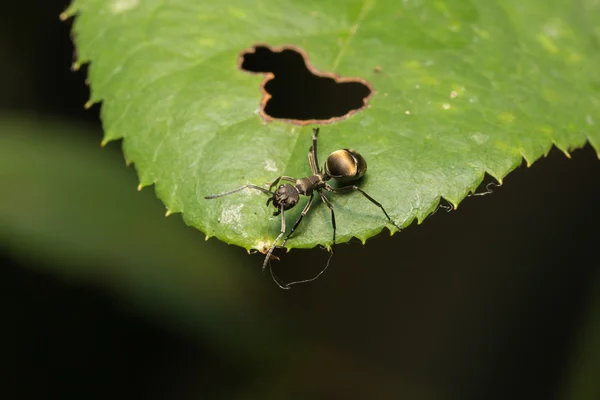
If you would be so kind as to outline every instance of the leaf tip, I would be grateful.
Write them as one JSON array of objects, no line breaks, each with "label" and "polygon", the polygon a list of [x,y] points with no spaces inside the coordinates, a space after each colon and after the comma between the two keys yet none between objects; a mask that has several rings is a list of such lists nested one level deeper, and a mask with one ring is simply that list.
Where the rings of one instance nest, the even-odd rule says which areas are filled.
[{"label": "leaf tip", "polygon": [[76,8],[73,2],[69,7],[59,14],[59,19],[64,22],[65,21],[76,14]]},{"label": "leaf tip", "polygon": [[525,161],[527,168],[531,167],[532,163],[529,159],[522,150],[520,153],[520,154],[524,161]]},{"label": "leaf tip", "polygon": [[93,102],[91,101],[87,101],[84,105],[84,109],[86,110],[90,109],[93,105]]},{"label": "leaf tip", "polygon": [[144,186],[143,186],[141,182],[137,187],[137,191],[141,191],[142,190]]},{"label": "leaf tip", "polygon": [[[71,67],[71,71],[74,72],[79,71],[80,67],[81,69],[81,64],[78,62],[76,61],[72,63],[70,69]],[[86,84],[88,84],[89,87],[89,83]],[[87,82],[87,78],[86,81]]]},{"label": "leaf tip", "polygon": [[168,208],[167,211],[165,213],[165,217],[168,217],[174,213],[170,210]]},{"label": "leaf tip", "polygon": [[[109,140],[106,138],[104,138],[100,143],[100,147],[103,148],[108,144]],[[127,161],[126,162],[127,164]]]},{"label": "leaf tip", "polygon": [[458,202],[452,201],[447,200],[450,205],[450,211],[454,211],[458,209],[457,208],[459,204]]}]

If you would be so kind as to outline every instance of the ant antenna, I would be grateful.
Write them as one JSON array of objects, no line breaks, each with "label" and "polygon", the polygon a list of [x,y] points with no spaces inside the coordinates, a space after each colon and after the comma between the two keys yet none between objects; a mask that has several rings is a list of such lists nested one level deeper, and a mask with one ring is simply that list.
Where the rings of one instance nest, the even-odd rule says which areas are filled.
[{"label": "ant antenna", "polygon": [[494,182],[489,182],[486,186],[486,190],[485,192],[477,193],[473,193],[468,196],[482,196],[494,193],[492,187],[499,187],[503,186]]},{"label": "ant antenna", "polygon": [[269,260],[269,269],[271,276],[273,280],[279,287],[280,288],[284,290],[288,290],[292,288],[289,287],[289,284],[286,284],[277,277],[274,273],[271,265]]},{"label": "ant antenna", "polygon": [[302,280],[294,281],[287,283],[287,289],[290,289],[291,284],[292,285],[299,284],[311,282],[317,280],[327,269],[334,254],[334,251],[332,246],[331,249],[330,254],[329,256],[326,264],[324,268],[312,278]]},{"label": "ant antenna", "polygon": [[269,261],[269,268],[273,281],[282,289],[287,290],[291,289],[292,284],[293,285],[311,282],[317,280],[327,269],[334,254],[333,246],[331,247],[330,254],[328,258],[327,262],[324,268],[318,273],[314,277],[306,279],[294,281],[288,283],[284,283],[281,279],[277,277],[273,271],[272,267],[270,263],[270,258]]}]

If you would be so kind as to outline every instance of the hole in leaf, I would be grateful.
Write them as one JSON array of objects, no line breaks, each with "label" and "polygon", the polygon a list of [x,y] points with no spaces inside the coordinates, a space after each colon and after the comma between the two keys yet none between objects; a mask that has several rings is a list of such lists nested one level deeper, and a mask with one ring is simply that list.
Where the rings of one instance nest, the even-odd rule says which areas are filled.
[{"label": "hole in leaf", "polygon": [[374,92],[372,86],[362,78],[343,78],[331,73],[325,73],[317,71],[309,64],[305,52],[298,48],[289,46],[274,48],[262,45],[253,47],[241,53],[240,58],[240,68],[249,72],[267,74],[266,78],[261,85],[263,96],[261,103],[261,114],[266,120],[281,119],[301,125],[313,123],[331,122],[345,118],[365,108],[370,97]]}]

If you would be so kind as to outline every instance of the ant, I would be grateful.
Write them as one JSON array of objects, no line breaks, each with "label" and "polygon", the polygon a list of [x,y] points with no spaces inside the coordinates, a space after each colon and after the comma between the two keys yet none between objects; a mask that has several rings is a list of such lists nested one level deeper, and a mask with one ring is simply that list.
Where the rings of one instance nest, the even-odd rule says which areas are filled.
[{"label": "ant", "polygon": [[[289,289],[292,284],[314,281],[326,270],[333,255],[333,248],[336,243],[336,226],[334,208],[328,198],[324,195],[323,190],[334,193],[345,193],[357,191],[363,195],[371,202],[380,208],[390,223],[400,231],[401,227],[392,220],[382,205],[356,185],[351,185],[339,187],[333,187],[326,182],[332,179],[342,183],[356,181],[363,177],[367,170],[367,165],[365,160],[359,153],[352,149],[337,150],[329,155],[322,170],[318,165],[317,144],[319,128],[313,128],[312,144],[308,152],[308,162],[313,175],[299,179],[283,175],[279,177],[270,184],[268,190],[250,183],[234,190],[215,195],[205,196],[205,199],[213,199],[233,194],[248,188],[258,190],[270,196],[266,204],[272,203],[277,210],[272,214],[276,216],[281,215],[281,228],[279,234],[267,252],[262,267],[263,273],[272,257],[274,250],[286,231],[284,212],[294,207],[299,201],[300,195],[309,196],[308,201],[289,233],[285,237],[281,245],[283,247],[309,211],[312,205],[316,191],[325,205],[330,209],[333,232],[333,238],[330,256],[324,269],[313,278],[281,284],[270,269],[273,279],[281,289]],[[274,192],[273,188],[281,181],[287,181],[294,184],[280,184]]]}]

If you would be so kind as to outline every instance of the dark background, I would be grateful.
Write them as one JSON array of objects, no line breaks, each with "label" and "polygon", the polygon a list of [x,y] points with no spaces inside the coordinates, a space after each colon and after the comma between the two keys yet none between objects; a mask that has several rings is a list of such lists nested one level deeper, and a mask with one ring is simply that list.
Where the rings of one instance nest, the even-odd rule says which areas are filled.
[{"label": "dark background", "polygon": [[[412,226],[394,238],[384,234],[369,241],[366,247],[357,242],[339,246],[331,268],[316,283],[279,292],[267,277],[259,276],[266,314],[274,315],[274,325],[296,333],[289,345],[260,342],[247,345],[266,363],[255,364],[226,357],[210,338],[169,324],[111,290],[109,284],[64,278],[52,272],[51,261],[25,259],[3,242],[0,248],[0,312],[2,316],[0,355],[5,372],[0,378],[2,398],[63,398],[68,394],[97,398],[118,394],[157,399],[220,398],[389,398],[442,399],[571,398],[568,392],[577,377],[581,354],[591,351],[581,339],[596,312],[591,303],[599,287],[598,227],[600,223],[600,162],[591,146],[573,152],[570,160],[556,149],[529,168],[523,166],[510,174],[492,195],[466,199],[455,212],[441,210],[420,226]],[[59,22],[58,15],[68,4],[67,0],[5,5],[0,20],[0,115],[19,114],[54,117],[88,126],[95,144],[101,141],[99,106],[83,110],[88,95],[84,71],[70,72],[73,49],[69,36],[70,23]],[[293,252],[284,257],[286,270],[293,271],[324,264],[325,252],[319,249]],[[259,275],[260,256],[249,257],[242,249],[216,244],[218,251],[232,252],[239,263],[249,263]],[[242,326],[223,322],[223,329],[243,330]],[[100,151],[120,153],[118,143]],[[597,390],[589,386],[582,399]],[[199,245],[204,243],[203,235],[197,233]]]}]

